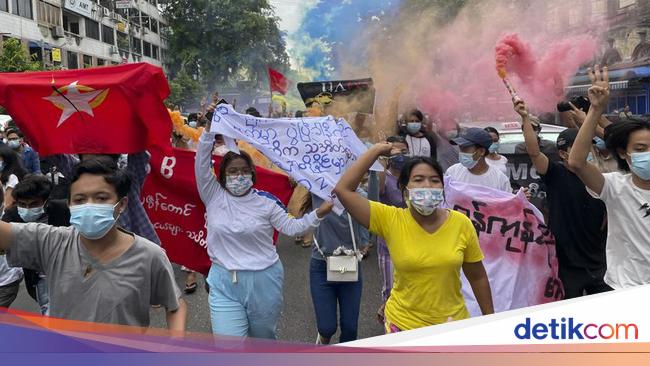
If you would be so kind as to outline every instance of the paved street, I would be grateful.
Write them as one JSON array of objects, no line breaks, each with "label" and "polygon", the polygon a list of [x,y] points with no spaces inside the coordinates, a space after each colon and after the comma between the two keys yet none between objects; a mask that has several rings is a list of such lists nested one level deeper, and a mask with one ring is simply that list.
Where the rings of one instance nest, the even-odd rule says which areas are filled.
[{"label": "paved street", "polygon": [[[315,342],[316,332],[315,318],[309,288],[309,278],[308,267],[310,250],[294,244],[292,240],[282,237],[278,245],[279,252],[285,271],[285,282],[284,287],[285,295],[283,312],[279,327],[279,339],[288,341],[309,342]],[[382,333],[382,326],[377,323],[375,314],[380,304],[381,298],[380,293],[381,283],[375,248],[372,248],[370,257],[363,261],[362,268],[364,285],[359,324],[359,337],[364,338],[378,335]],[[203,278],[199,275],[199,288],[195,293],[185,297],[188,304],[188,330],[199,332],[211,332],[207,298],[207,294],[203,288]],[[28,295],[21,283],[21,291],[12,308],[36,312],[38,311],[36,304]],[[165,327],[164,313],[163,309],[151,309],[152,316],[151,325],[155,327]],[[179,270],[180,266],[174,266],[178,283],[181,289],[184,288],[185,273]]]}]

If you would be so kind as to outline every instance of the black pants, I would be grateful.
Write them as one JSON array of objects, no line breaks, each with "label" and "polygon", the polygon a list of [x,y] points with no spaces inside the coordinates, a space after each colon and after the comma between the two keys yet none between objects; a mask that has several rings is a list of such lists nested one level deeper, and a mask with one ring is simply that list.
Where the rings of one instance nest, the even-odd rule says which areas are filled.
[{"label": "black pants", "polygon": [[613,290],[610,286],[605,283],[603,279],[607,268],[595,269],[579,268],[563,266],[560,266],[559,271],[559,276],[563,283],[565,294],[565,299],[580,297],[586,294],[587,295],[599,293]]},{"label": "black pants", "polygon": [[10,307],[13,302],[16,298],[19,291],[19,285],[22,280],[22,278],[14,282],[0,287],[0,307],[6,307],[6,308]]}]

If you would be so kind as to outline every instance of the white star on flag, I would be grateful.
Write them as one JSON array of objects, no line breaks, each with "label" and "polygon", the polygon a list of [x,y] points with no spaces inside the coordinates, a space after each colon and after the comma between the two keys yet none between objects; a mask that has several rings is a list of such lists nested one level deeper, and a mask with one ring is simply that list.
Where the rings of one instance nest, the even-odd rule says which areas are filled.
[{"label": "white star on flag", "polygon": [[44,97],[43,98],[55,104],[63,105],[63,111],[58,122],[57,127],[58,127],[63,123],[71,116],[78,111],[70,104],[72,103],[80,112],[84,112],[88,114],[92,117],[94,117],[93,110],[89,103],[98,95],[104,91],[102,90],[96,90],[84,93],[80,93],[77,87],[78,80],[68,85],[66,94],[67,100],[61,95],[57,94],[52,96]]}]

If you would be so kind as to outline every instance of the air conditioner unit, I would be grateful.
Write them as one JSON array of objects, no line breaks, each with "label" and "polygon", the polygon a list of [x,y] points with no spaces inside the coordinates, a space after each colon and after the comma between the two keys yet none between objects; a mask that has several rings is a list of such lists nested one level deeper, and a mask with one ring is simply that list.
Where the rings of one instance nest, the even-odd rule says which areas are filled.
[{"label": "air conditioner unit", "polygon": [[102,7],[102,12],[104,17],[110,17],[111,13],[109,9],[104,7],[103,9]]},{"label": "air conditioner unit", "polygon": [[64,35],[64,30],[62,26],[55,26],[57,27],[52,27],[51,30],[52,37],[56,39],[62,38],[66,35]]},{"label": "air conditioner unit", "polygon": [[115,46],[110,46],[109,48],[109,52],[111,55],[118,54],[118,52],[119,52],[117,47]]}]

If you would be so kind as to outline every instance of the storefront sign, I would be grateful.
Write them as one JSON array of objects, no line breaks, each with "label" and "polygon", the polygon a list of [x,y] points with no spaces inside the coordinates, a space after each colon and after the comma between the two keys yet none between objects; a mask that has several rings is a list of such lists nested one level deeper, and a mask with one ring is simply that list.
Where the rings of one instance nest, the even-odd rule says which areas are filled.
[{"label": "storefront sign", "polygon": [[64,8],[89,18],[92,16],[92,1],[88,0],[65,0]]},{"label": "storefront sign", "polygon": [[59,48],[52,48],[52,54],[51,52],[53,62],[61,62],[61,49]]}]

